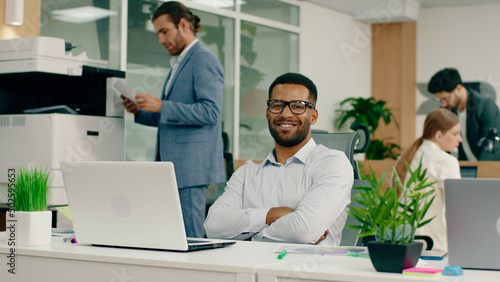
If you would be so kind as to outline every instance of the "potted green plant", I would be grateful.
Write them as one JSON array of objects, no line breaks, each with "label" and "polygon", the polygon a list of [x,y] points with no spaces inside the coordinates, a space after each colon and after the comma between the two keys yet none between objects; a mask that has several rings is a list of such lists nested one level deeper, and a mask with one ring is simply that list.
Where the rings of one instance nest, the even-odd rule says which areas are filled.
[{"label": "potted green plant", "polygon": [[49,244],[51,240],[52,212],[47,210],[47,199],[50,188],[49,179],[49,172],[35,167],[28,168],[20,167],[14,181],[9,182],[7,193],[11,203],[10,210],[7,215],[7,226],[14,230],[15,238],[15,245],[34,245]]},{"label": "potted green plant", "polygon": [[[397,152],[400,148],[398,145],[390,142],[385,142],[382,140],[373,137],[381,119],[382,119],[386,125],[393,121],[398,125],[391,111],[385,107],[386,102],[382,100],[376,100],[372,97],[366,98],[358,97],[360,98],[347,98],[340,103],[341,109],[337,109],[336,111],[338,115],[335,121],[337,129],[340,129],[347,121],[352,120],[352,124],[362,124],[367,126],[372,137],[370,144],[366,152],[366,159],[381,159],[388,158],[397,159],[398,155]],[[346,104],[350,106],[346,109],[342,108]]]},{"label": "potted green plant", "polygon": [[[360,193],[354,196],[348,212],[351,217],[358,221],[361,225],[350,225],[345,228],[361,229],[360,237],[375,235],[375,240],[367,244],[372,263],[377,271],[390,272],[402,272],[402,269],[415,266],[421,253],[423,243],[413,241],[416,229],[430,222],[433,218],[424,220],[424,216],[434,200],[434,189],[431,187],[436,181],[429,181],[426,172],[420,163],[419,167],[414,171],[407,165],[409,176],[407,183],[403,186],[395,169],[392,170],[393,178],[393,186],[383,190],[382,183],[389,171],[388,169],[378,180],[370,166],[371,174],[362,176],[370,183],[370,187],[355,187]],[[362,207],[354,207],[358,203]]]}]

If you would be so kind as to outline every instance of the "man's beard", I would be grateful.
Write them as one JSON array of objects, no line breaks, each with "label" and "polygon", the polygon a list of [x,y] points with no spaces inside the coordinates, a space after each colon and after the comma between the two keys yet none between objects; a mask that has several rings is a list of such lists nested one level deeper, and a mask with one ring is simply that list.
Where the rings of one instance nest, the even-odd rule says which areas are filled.
[{"label": "man's beard", "polygon": [[174,40],[175,45],[174,50],[173,49],[171,54],[169,50],[169,54],[172,56],[177,56],[181,54],[184,49],[184,44],[185,46],[186,40],[185,38],[179,31],[175,39]]},{"label": "man's beard", "polygon": [[[272,125],[272,123],[268,123],[268,126],[271,134],[274,139],[280,146],[287,147],[292,147],[299,144],[304,140],[305,140],[308,135],[310,127],[310,126],[309,122],[306,123],[301,125],[296,132],[292,135],[285,139]],[[279,121],[277,122],[281,121],[283,120],[277,120]]]}]

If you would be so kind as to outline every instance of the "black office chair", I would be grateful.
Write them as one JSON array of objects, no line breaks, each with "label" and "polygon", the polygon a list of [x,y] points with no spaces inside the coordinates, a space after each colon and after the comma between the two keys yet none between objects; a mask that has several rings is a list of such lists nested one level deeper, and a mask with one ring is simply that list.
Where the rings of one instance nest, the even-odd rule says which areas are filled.
[{"label": "black office chair", "polygon": [[229,137],[227,133],[226,132],[222,132],[223,144],[223,150],[225,163],[226,173],[226,180],[229,180],[232,175],[234,172],[234,162],[232,153],[229,152],[230,148]]},{"label": "black office chair", "polygon": [[370,144],[370,139],[371,135],[369,130],[367,126],[362,124],[352,124],[349,128],[357,132],[358,132],[359,136],[358,142],[355,147],[354,150],[354,154],[362,153],[366,152]]},{"label": "black office chair", "polygon": [[[229,152],[230,148],[229,137],[226,132],[222,132],[223,146],[223,150],[225,167],[226,181],[230,179],[230,178],[234,172],[234,161],[232,153]],[[206,214],[208,214],[208,210],[215,201],[224,191],[225,185],[226,187],[226,182],[222,182],[220,183],[213,183],[209,185],[207,190],[206,207]]]}]

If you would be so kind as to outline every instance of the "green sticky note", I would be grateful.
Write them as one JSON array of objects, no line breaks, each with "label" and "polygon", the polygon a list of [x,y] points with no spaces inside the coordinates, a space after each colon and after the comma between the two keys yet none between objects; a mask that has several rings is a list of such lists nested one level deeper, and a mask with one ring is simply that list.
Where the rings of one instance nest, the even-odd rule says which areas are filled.
[{"label": "green sticky note", "polygon": [[69,206],[63,206],[61,207],[56,207],[57,212],[58,211],[70,220],[72,221],[72,219],[70,211]]}]

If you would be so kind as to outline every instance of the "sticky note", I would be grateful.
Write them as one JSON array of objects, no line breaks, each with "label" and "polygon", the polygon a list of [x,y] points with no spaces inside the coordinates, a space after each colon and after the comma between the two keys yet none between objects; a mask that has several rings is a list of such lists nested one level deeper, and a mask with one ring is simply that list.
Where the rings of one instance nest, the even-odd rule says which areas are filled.
[{"label": "sticky note", "polygon": [[411,268],[403,269],[403,275],[421,276],[430,277],[434,277],[441,276],[444,269],[430,268],[413,267]]},{"label": "sticky note", "polygon": [[57,212],[58,211],[70,220],[72,221],[72,218],[70,213],[69,206],[63,206],[61,207],[56,207]]}]

